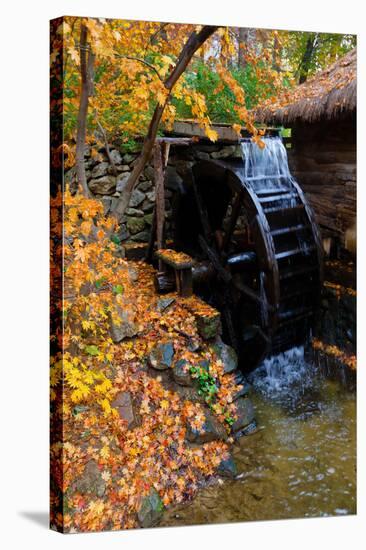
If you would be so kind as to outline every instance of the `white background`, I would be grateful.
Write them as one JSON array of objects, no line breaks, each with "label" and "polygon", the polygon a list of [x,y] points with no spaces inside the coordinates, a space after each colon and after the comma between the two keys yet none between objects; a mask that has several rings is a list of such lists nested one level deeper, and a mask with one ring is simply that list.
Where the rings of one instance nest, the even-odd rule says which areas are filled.
[{"label": "white background", "polygon": [[1,115],[0,120],[0,221],[1,225],[0,270],[0,318],[1,324],[0,365],[0,460],[0,541],[6,550],[16,548],[89,548],[178,548],[202,549],[228,548],[230,544],[240,548],[346,549],[366,547],[361,532],[366,519],[365,508],[365,393],[364,315],[359,311],[359,445],[359,493],[358,516],[346,518],[313,519],[108,533],[79,535],[60,535],[47,529],[48,495],[48,101],[48,19],[62,15],[100,16],[255,27],[358,33],[359,93],[358,121],[359,137],[358,207],[359,211],[359,310],[364,304],[364,249],[365,227],[363,210],[365,206],[365,74],[365,19],[361,1],[281,0],[232,0],[218,4],[204,0],[165,1],[161,0],[128,2],[106,0],[33,2],[12,1],[2,4],[0,36]]}]

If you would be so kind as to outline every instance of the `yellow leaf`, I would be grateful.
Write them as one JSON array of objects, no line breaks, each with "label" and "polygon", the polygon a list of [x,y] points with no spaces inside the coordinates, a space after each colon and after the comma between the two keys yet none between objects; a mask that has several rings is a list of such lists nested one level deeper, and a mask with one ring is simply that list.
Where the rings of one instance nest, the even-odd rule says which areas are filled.
[{"label": "yellow leaf", "polygon": [[104,445],[101,450],[100,453],[101,457],[105,459],[108,459],[110,455],[110,450],[108,446],[106,445]]},{"label": "yellow leaf", "polygon": [[207,136],[210,140],[214,142],[217,141],[218,137],[218,135],[216,131],[211,129],[207,127],[205,130]]}]

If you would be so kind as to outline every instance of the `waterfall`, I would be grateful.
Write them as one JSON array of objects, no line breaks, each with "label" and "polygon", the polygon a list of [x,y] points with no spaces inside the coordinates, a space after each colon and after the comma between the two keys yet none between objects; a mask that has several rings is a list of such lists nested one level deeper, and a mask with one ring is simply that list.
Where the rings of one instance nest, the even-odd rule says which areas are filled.
[{"label": "waterfall", "polygon": [[265,148],[260,148],[256,143],[249,139],[241,141],[241,146],[244,165],[244,174],[245,180],[249,182],[255,191],[262,188],[276,189],[288,186],[288,181],[292,179],[288,164],[287,153],[281,138],[277,136],[275,137],[265,137],[261,138],[265,145]]},{"label": "waterfall", "polygon": [[310,364],[304,359],[304,347],[295,347],[284,352],[266,359],[263,362],[258,368],[249,375],[249,380],[258,391],[268,397],[284,399],[291,397],[291,400],[298,398],[302,395],[307,388],[311,388],[314,383],[314,379],[317,373],[315,366]]}]

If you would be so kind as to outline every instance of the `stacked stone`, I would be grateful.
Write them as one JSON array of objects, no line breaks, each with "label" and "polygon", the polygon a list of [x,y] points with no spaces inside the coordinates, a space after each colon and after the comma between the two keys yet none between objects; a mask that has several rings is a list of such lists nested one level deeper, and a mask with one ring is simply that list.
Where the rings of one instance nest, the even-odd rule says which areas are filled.
[{"label": "stacked stone", "polygon": [[[85,148],[85,162],[88,187],[94,196],[102,201],[106,214],[114,214],[120,197],[123,192],[130,174],[139,155],[138,147],[134,152],[123,153],[112,145],[109,146],[110,154],[114,167],[110,163],[105,148],[100,148],[97,155],[92,155],[92,147],[88,145]],[[204,142],[191,145],[187,147],[171,147],[171,151],[166,172],[165,193],[165,209],[166,223],[165,227],[167,238],[171,238],[172,220],[172,199],[175,191],[183,190],[184,184],[189,182],[191,168],[199,160],[238,158],[242,157],[240,146],[233,145],[211,144]],[[124,215],[120,220],[120,226],[119,237],[121,241],[148,242],[152,223],[155,200],[154,171],[152,164],[147,164],[131,196],[129,206]],[[73,168],[65,174],[65,181],[73,186],[76,182],[75,169]]]}]

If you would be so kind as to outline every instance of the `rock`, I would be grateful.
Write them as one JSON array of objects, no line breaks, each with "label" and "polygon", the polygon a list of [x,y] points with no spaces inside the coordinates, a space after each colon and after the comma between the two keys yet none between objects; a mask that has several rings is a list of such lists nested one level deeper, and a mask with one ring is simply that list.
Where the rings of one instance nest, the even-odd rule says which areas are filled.
[{"label": "rock", "polygon": [[224,147],[222,149],[216,152],[212,152],[211,154],[211,158],[216,159],[223,158],[227,158],[232,156],[235,155],[236,147],[235,145],[232,145]]},{"label": "rock", "polygon": [[156,196],[155,189],[151,191],[146,193],[146,197],[150,202],[154,203],[156,199]]},{"label": "rock", "polygon": [[122,163],[122,157],[119,151],[114,149],[114,150],[111,151],[110,154],[111,159],[115,165],[118,165]]},{"label": "rock", "polygon": [[145,194],[138,189],[136,189],[138,188],[134,189],[131,195],[129,206],[134,208],[135,207],[139,205],[143,202],[145,198]]},{"label": "rock", "polygon": [[183,386],[192,386],[193,382],[192,378],[190,374],[190,365],[185,359],[181,359],[176,361],[174,365],[172,373],[174,378],[175,382]]},{"label": "rock", "polygon": [[148,358],[149,365],[155,369],[160,370],[165,370],[171,367],[173,362],[174,352],[174,348],[172,342],[166,342],[164,343],[158,343],[151,351]]},{"label": "rock", "polygon": [[223,363],[223,368],[224,374],[229,374],[236,370],[238,365],[238,360],[237,355],[234,349],[221,341],[214,343],[213,348],[216,354]]},{"label": "rock", "polygon": [[238,473],[236,464],[232,456],[230,455],[229,454],[228,458],[222,460],[219,465],[218,468],[218,473],[223,477],[231,478],[235,478]]},{"label": "rock", "polygon": [[143,218],[137,217],[128,217],[127,220],[127,228],[129,232],[133,235],[140,233],[144,228],[145,226],[145,222]]},{"label": "rock", "polygon": [[134,322],[128,317],[130,317],[127,313],[126,309],[124,309],[120,306],[117,306],[116,309],[119,321],[119,322],[114,321],[110,314],[110,331],[111,337],[114,343],[118,343],[126,338],[130,338],[134,336],[138,333],[138,329]]},{"label": "rock", "polygon": [[236,408],[236,414],[237,418],[232,425],[232,429],[233,433],[237,432],[252,423],[255,417],[254,414],[254,410],[252,402],[248,397],[241,397],[235,402]]},{"label": "rock", "polygon": [[202,151],[196,151],[196,155],[195,153],[196,158],[200,159],[201,160],[209,160],[210,158],[210,157],[209,153]]},{"label": "rock", "polygon": [[175,302],[175,298],[162,298],[158,300],[157,307],[158,311],[162,313],[164,311],[173,303]]},{"label": "rock", "polygon": [[202,393],[198,393],[198,389],[193,386],[183,386],[179,384],[175,384],[173,390],[178,394],[182,401],[190,401],[195,403],[199,403],[203,405],[206,405],[205,397]]},{"label": "rock", "polygon": [[257,424],[255,418],[251,423],[241,430],[235,433],[235,439],[238,439],[243,436],[247,436],[256,433],[257,429]]},{"label": "rock", "polygon": [[118,172],[130,172],[130,168],[129,165],[117,165],[116,168]]},{"label": "rock", "polygon": [[128,268],[127,267],[129,277],[132,282],[136,282],[138,279],[138,271],[133,267],[129,265]]},{"label": "rock", "polygon": [[111,176],[104,176],[97,179],[93,179],[89,181],[88,185],[90,189],[94,194],[107,195],[111,195],[115,192],[116,188],[116,181],[115,177]]},{"label": "rock", "polygon": [[[194,164],[195,163],[193,161],[181,160],[178,161],[177,161],[175,166],[177,174],[181,179],[183,182],[183,179],[187,177],[189,175]],[[172,187],[168,185],[166,186],[169,188],[173,190],[179,189],[181,184],[178,183],[178,187]]]},{"label": "rock", "polygon": [[147,231],[143,231],[131,236],[130,239],[131,241],[136,242],[148,242],[150,237],[150,232],[146,230]]},{"label": "rock", "polygon": [[101,473],[96,462],[94,460],[90,460],[86,465],[82,474],[80,478],[76,480],[75,485],[75,490],[82,494],[91,494],[95,495],[100,498],[104,495],[106,489],[106,485],[101,475]]},{"label": "rock", "polygon": [[155,173],[154,169],[151,165],[147,165],[144,170],[144,174],[147,180],[154,180]]},{"label": "rock", "polygon": [[218,312],[217,315],[196,315],[196,322],[197,330],[200,336],[205,340],[216,337],[221,331],[221,320],[220,315]]},{"label": "rock", "polygon": [[91,172],[92,178],[98,178],[106,175],[108,170],[109,164],[108,162],[101,162],[96,165]]},{"label": "rock", "polygon": [[225,428],[219,421],[219,420],[210,413],[205,411],[205,415],[206,419],[200,431],[195,427],[188,421],[186,425],[186,440],[192,443],[197,444],[201,444],[216,440],[221,440],[225,441],[227,438],[227,433]]},{"label": "rock", "polygon": [[110,212],[112,199],[111,197],[103,197],[101,200],[102,203],[104,208],[104,213],[106,216]]},{"label": "rock", "polygon": [[127,216],[142,217],[144,216],[144,212],[141,210],[136,209],[132,208],[127,208],[126,210],[126,214]]},{"label": "rock", "polygon": [[153,487],[149,494],[143,498],[137,511],[137,515],[139,523],[142,528],[147,528],[155,526],[158,524],[163,514],[164,506],[162,501],[157,491]]},{"label": "rock", "polygon": [[147,199],[145,199],[141,206],[141,209],[145,212],[151,212],[154,208],[154,203],[151,202]]},{"label": "rock", "polygon": [[152,182],[150,181],[142,181],[137,185],[137,189],[141,190],[142,192],[146,192],[151,190],[153,186]]},{"label": "rock", "polygon": [[116,184],[116,191],[119,191],[117,192],[122,193],[124,190],[126,186],[127,182],[129,178],[129,173],[122,173],[117,177]]},{"label": "rock", "polygon": [[113,407],[118,409],[118,412],[121,419],[127,422],[127,427],[130,431],[140,424],[140,419],[137,414],[135,410],[133,400],[130,392],[120,392],[116,397],[112,403]]},{"label": "rock", "polygon": [[122,160],[123,163],[128,164],[132,162],[135,158],[135,156],[128,153],[127,153],[123,155]]},{"label": "rock", "polygon": [[153,213],[149,213],[144,216],[144,218],[146,225],[151,226],[153,222],[153,217],[154,217]]},{"label": "rock", "polygon": [[243,380],[245,381],[240,383],[240,385],[243,387],[237,391],[233,396],[233,401],[237,401],[240,397],[243,397],[248,395],[250,390],[250,386],[247,381]]}]

